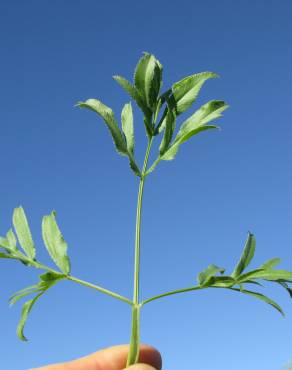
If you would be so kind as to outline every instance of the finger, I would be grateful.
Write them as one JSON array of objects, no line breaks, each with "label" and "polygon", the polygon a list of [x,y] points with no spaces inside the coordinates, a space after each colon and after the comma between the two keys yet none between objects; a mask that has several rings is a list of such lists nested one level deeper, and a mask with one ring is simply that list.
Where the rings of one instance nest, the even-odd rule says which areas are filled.
[{"label": "finger", "polygon": [[[120,370],[125,368],[129,347],[128,345],[122,345],[120,346],[116,346],[102,350],[80,359],[65,363],[53,365],[46,366],[35,370],[105,370]],[[140,352],[139,361],[146,364],[150,365],[159,370],[161,369],[161,357],[158,351],[152,347],[147,345],[141,345]]]},{"label": "finger", "polygon": [[123,370],[157,370],[157,368],[155,368],[149,365],[145,364],[135,364],[137,365],[133,365]]}]

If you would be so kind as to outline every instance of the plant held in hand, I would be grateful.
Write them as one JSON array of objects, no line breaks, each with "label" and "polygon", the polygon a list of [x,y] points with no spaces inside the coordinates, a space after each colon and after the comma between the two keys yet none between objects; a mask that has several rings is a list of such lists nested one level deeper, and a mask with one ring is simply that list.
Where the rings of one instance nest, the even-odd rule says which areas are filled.
[{"label": "plant held in hand", "polygon": [[[263,281],[276,283],[286,289],[292,298],[292,289],[288,286],[292,281],[292,272],[275,268],[281,261],[276,257],[264,263],[255,270],[246,271],[255,253],[255,237],[249,232],[241,257],[230,275],[225,275],[225,269],[212,264],[198,274],[197,283],[193,282],[190,287],[167,292],[151,297],[143,301],[139,300],[140,244],[140,235],[143,193],[145,180],[161,161],[169,161],[174,159],[181,145],[192,137],[204,131],[219,128],[210,123],[221,116],[221,114],[228,106],[224,101],[218,100],[209,101],[200,107],[176,129],[176,119],[193,105],[204,83],[209,79],[218,77],[215,73],[205,72],[191,75],[175,83],[165,92],[161,93],[162,81],[162,65],[152,54],[145,53],[136,66],[133,83],[120,76],[113,76],[119,85],[127,92],[143,113],[145,127],[148,143],[142,168],[137,164],[134,153],[135,142],[132,103],[125,104],[121,113],[121,129],[119,126],[112,109],[96,99],[89,99],[84,102],[79,102],[76,106],[89,109],[101,117],[109,130],[118,153],[128,158],[131,170],[139,180],[136,221],[133,298],[131,299],[97,285],[79,279],[71,275],[70,261],[67,252],[67,244],[58,228],[55,211],[43,217],[42,226],[42,235],[45,246],[57,269],[43,265],[36,257],[36,250],[25,213],[21,206],[14,210],[12,220],[14,231],[10,228],[5,237],[0,237],[0,258],[17,260],[27,266],[43,270],[38,283],[18,291],[10,297],[10,304],[14,304],[23,298],[32,297],[24,303],[20,320],[17,330],[18,337],[22,340],[26,340],[24,333],[24,325],[33,306],[42,295],[56,284],[66,279],[91,288],[120,300],[132,307],[132,321],[129,356],[127,362],[127,367],[138,362],[140,337],[139,329],[141,308],[152,301],[171,295],[209,288],[222,288],[253,296],[269,304],[283,314],[281,307],[274,301],[252,288],[261,288]],[[161,136],[158,157],[149,167],[148,162],[153,141]]]}]

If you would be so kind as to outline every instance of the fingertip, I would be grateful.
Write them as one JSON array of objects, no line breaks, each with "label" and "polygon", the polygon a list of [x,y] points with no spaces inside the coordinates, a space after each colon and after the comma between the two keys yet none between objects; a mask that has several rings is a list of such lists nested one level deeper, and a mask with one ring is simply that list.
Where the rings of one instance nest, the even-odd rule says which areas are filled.
[{"label": "fingertip", "polygon": [[158,369],[146,364],[136,364],[134,365],[133,365],[123,370],[158,370]]},{"label": "fingertip", "polygon": [[147,364],[152,366],[153,367],[158,370],[161,370],[162,366],[162,358],[160,352],[155,348],[151,346],[146,344],[142,344],[140,348],[140,351],[139,362],[143,364]]}]

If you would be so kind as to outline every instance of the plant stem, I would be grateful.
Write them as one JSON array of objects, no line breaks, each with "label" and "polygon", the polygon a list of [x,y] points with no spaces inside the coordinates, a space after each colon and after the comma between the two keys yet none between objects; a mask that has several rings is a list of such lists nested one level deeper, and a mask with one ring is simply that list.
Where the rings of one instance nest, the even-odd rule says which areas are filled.
[{"label": "plant stem", "polygon": [[154,162],[148,170],[146,174],[147,175],[153,171],[154,171],[155,168],[161,160],[161,159],[160,155]]},{"label": "plant stem", "polygon": [[184,288],[172,291],[171,291],[158,295],[152,297],[143,301],[140,305],[141,307],[146,304],[152,301],[168,296],[182,293],[187,292],[199,290],[205,288],[200,286],[196,286],[194,287]]},{"label": "plant stem", "polygon": [[131,305],[132,305],[132,301],[123,296],[104,288],[90,283],[74,277],[69,275],[65,277],[68,281],[69,280],[73,281],[79,284],[96,290],[100,292],[108,295],[112,297],[120,300]]},{"label": "plant stem", "polygon": [[137,204],[136,219],[135,244],[134,274],[133,300],[132,319],[132,327],[131,332],[130,347],[127,362],[127,367],[133,364],[137,363],[139,356],[140,334],[140,315],[139,294],[140,272],[140,238],[142,206],[144,185],[146,176],[148,161],[153,139],[153,137],[149,138],[144,161],[139,185]]},{"label": "plant stem", "polygon": [[139,359],[140,334],[140,305],[134,305],[132,308],[132,316],[131,333],[130,344],[126,367],[130,366],[137,363]]},{"label": "plant stem", "polygon": [[25,262],[29,263],[33,266],[37,268],[51,272],[55,274],[61,275],[66,279],[75,282],[79,284],[93,289],[112,297],[120,300],[132,306],[133,302],[129,299],[119,294],[109,290],[102,287],[85,281],[77,278],[70,275],[65,275],[56,270],[53,269],[39,262],[35,261],[33,261],[23,256],[21,259]]}]

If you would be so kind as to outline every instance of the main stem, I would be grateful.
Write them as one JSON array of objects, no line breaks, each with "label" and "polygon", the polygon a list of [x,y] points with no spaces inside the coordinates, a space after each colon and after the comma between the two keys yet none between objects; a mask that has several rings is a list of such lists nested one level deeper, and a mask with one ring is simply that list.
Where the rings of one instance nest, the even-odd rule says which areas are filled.
[{"label": "main stem", "polygon": [[140,238],[141,222],[142,206],[144,185],[146,176],[145,176],[147,168],[150,151],[153,139],[153,137],[148,139],[148,144],[143,165],[142,171],[140,179],[138,195],[137,203],[136,220],[135,243],[134,277],[133,297],[132,318],[132,323],[130,345],[128,357],[127,362],[127,367],[134,364],[138,362],[139,355],[140,335],[140,311],[139,294],[140,272]]}]

